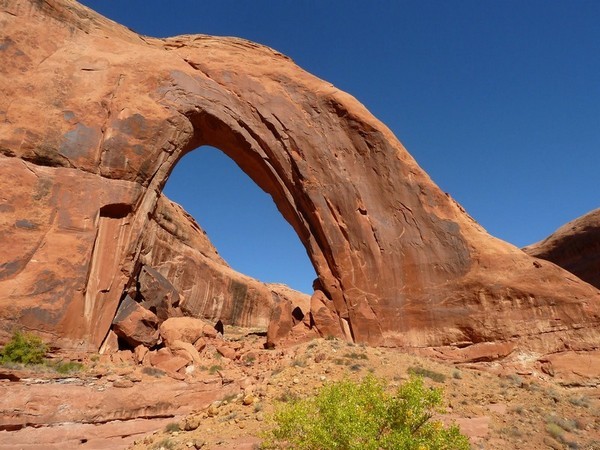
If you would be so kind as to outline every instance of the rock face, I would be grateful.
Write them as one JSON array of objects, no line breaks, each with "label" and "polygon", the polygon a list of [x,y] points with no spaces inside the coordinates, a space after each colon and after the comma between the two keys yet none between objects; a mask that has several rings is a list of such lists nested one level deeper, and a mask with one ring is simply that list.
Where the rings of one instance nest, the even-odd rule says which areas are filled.
[{"label": "rock face", "polygon": [[[155,292],[151,296],[171,311],[165,311],[165,315],[172,316],[181,315],[171,310],[176,306],[180,309],[182,314],[243,326],[266,327],[274,304],[278,295],[271,287],[252,278],[241,274],[230,268],[220,256],[198,224],[178,205],[160,195],[143,234],[140,237],[140,248],[137,262],[158,272],[158,276],[146,276],[143,268],[139,277],[140,295],[147,307],[152,307],[146,298],[146,291]],[[151,281],[161,277],[171,285],[182,298],[175,299],[164,282]]]},{"label": "rock face", "polygon": [[[173,168],[184,154],[205,144],[217,147],[231,157],[274,201],[305,246],[319,277],[318,285],[342,334],[358,342],[389,346],[466,345],[489,341],[513,341],[523,348],[542,351],[558,351],[568,342],[579,349],[597,345],[600,325],[600,292],[550,263],[540,263],[518,249],[489,235],[431,181],[392,133],[354,98],[299,68],[290,59],[269,48],[243,40],[199,35],[157,39],[140,36],[70,0],[13,0],[1,4],[0,23],[5,37],[0,48],[0,186],[1,190],[0,323],[5,333],[16,325],[46,333],[59,345],[97,349],[106,335],[125,290],[130,292],[143,264],[153,267],[179,290],[181,309],[193,315],[212,314],[241,322],[267,320],[273,305],[262,304],[250,281],[241,288],[233,275],[225,281],[216,272],[214,258],[178,236],[178,223],[160,214],[166,208],[160,192]],[[325,317],[322,329],[331,329],[332,317],[315,302],[314,318]],[[229,306],[214,292],[233,291]]]},{"label": "rock face", "polygon": [[561,227],[545,239],[522,249],[527,253],[532,256],[550,261],[569,271],[581,279],[600,289],[600,209],[596,209],[583,216],[572,221]]}]

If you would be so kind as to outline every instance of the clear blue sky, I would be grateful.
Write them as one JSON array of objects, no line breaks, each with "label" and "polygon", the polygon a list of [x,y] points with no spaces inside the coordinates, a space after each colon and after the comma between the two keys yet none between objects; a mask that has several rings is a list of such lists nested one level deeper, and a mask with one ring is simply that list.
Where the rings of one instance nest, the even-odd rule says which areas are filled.
[{"label": "clear blue sky", "polygon": [[[302,67],[357,97],[372,113],[389,126],[437,184],[456,199],[492,234],[521,247],[541,239],[563,224],[600,206],[600,1],[450,0],[381,1],[265,0],[172,1],[156,0],[85,0],[86,5],[140,33],[158,37],[195,33],[243,37],[272,47],[292,57]],[[265,281],[279,281],[309,293],[314,273],[304,250],[291,228],[282,219],[271,200],[217,150],[194,151],[175,170],[165,191],[169,197],[182,204],[204,227],[222,255],[237,270]]]}]

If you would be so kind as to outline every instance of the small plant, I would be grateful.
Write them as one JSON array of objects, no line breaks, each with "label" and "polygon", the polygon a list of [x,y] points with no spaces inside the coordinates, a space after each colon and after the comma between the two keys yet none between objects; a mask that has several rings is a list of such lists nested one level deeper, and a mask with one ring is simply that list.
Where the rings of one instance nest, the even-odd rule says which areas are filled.
[{"label": "small plant", "polygon": [[513,427],[503,428],[500,431],[501,433],[511,437],[518,438],[523,437],[523,433],[515,426],[511,426]]},{"label": "small plant", "polygon": [[165,431],[169,433],[178,432],[180,431],[180,427],[178,423],[176,422],[171,422],[167,424],[165,428]]},{"label": "small plant", "polygon": [[170,438],[166,438],[161,441],[157,443],[152,446],[152,450],[173,450],[177,447],[176,446],[175,442]]},{"label": "small plant", "polygon": [[43,342],[41,338],[35,335],[18,331],[13,334],[11,339],[0,351],[0,363],[18,363],[28,365],[40,364],[44,362],[44,358],[49,349],[47,345]]},{"label": "small plant", "polygon": [[59,361],[53,365],[57,373],[63,374],[67,374],[81,371],[85,366],[81,363],[73,361]]},{"label": "small plant", "polygon": [[362,366],[359,364],[354,364],[349,367],[350,371],[355,372],[357,372],[361,370]]},{"label": "small plant", "polygon": [[238,414],[236,411],[234,411],[232,412],[226,416],[220,419],[221,422],[227,422],[235,420],[237,418]]},{"label": "small plant", "polygon": [[291,362],[291,366],[294,367],[306,367],[306,360],[301,358],[296,358]]},{"label": "small plant", "polygon": [[212,365],[208,370],[209,374],[215,374],[220,371],[222,370],[222,366],[218,365]]},{"label": "small plant", "polygon": [[452,372],[452,377],[455,379],[462,379],[462,372],[460,370],[456,369]]},{"label": "small plant", "polygon": [[294,392],[288,391],[284,391],[277,399],[278,401],[283,403],[294,402],[299,400],[298,396]]},{"label": "small plant", "polygon": [[358,359],[367,360],[368,358],[367,354],[355,352],[351,352],[344,355],[346,358],[353,359]]},{"label": "small plant", "polygon": [[428,378],[438,383],[442,383],[446,380],[446,376],[444,374],[418,366],[413,366],[408,368],[408,373],[412,375],[416,375]]},{"label": "small plant", "polygon": [[267,432],[263,448],[272,449],[292,448],[300,450],[388,450],[395,449],[416,450],[422,448],[433,450],[468,450],[470,446],[468,438],[461,434],[457,426],[446,427],[438,420],[432,420],[434,414],[442,411],[442,390],[426,388],[421,377],[413,377],[398,388],[394,394],[387,393],[384,381],[368,375],[361,382],[343,381],[324,386],[315,397],[291,402],[276,409],[273,419],[275,427]]},{"label": "small plant", "polygon": [[576,421],[563,418],[555,416],[551,416],[547,419],[547,423],[551,423],[556,425],[565,431],[571,432],[576,429],[578,425]]},{"label": "small plant", "polygon": [[522,387],[523,385],[523,380],[519,375],[515,374],[511,374],[506,377],[511,381],[511,382],[519,387]]},{"label": "small plant", "polygon": [[166,372],[160,369],[152,367],[143,367],[142,369],[142,373],[143,373],[150,376],[156,377],[158,378],[163,376],[166,375]]},{"label": "small plant", "polygon": [[513,408],[512,407],[512,411],[520,415],[524,413],[524,407],[522,405],[518,405]]},{"label": "small plant", "polygon": [[550,422],[546,424],[546,431],[554,438],[562,441],[562,437],[564,430],[558,425],[552,422]]},{"label": "small plant", "polygon": [[245,365],[248,366],[252,366],[256,360],[256,358],[254,355],[248,354],[244,356],[243,360]]},{"label": "small plant", "polygon": [[224,396],[221,400],[222,403],[229,403],[237,398],[237,394],[236,393],[232,393]]},{"label": "small plant", "polygon": [[580,397],[571,397],[568,399],[570,403],[576,406],[587,408],[590,406],[590,400],[588,397],[582,396],[578,396]]}]

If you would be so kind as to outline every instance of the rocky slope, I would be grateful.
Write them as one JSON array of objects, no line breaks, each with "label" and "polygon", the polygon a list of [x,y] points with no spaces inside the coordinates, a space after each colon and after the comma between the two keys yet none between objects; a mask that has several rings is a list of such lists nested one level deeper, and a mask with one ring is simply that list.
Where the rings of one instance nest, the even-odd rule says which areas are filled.
[{"label": "rocky slope", "polygon": [[564,225],[542,241],[523,248],[526,253],[532,256],[550,261],[556,264],[596,287],[600,289],[600,209],[596,209]]},{"label": "rocky slope", "polygon": [[[86,359],[86,368],[80,373],[64,376],[41,372],[34,373],[0,368],[0,394],[3,399],[0,409],[0,449],[44,450],[70,448],[93,449],[152,449],[252,450],[261,439],[261,433],[270,426],[270,416],[276,404],[311,395],[325,383],[345,378],[358,379],[368,374],[386,379],[392,388],[407,379],[410,373],[421,373],[428,385],[445,388],[446,421],[455,421],[469,437],[475,449],[507,450],[575,448],[593,450],[600,448],[600,354],[570,352],[540,362],[531,354],[515,353],[498,362],[462,363],[400,352],[396,349],[375,348],[344,342],[338,339],[318,339],[284,348],[265,350],[255,330],[226,327],[224,336],[209,339],[200,353],[200,364],[192,363],[177,375],[152,366],[149,360],[138,364],[131,353],[123,352]],[[232,358],[219,354],[218,348],[236,348]]]},{"label": "rocky slope", "polygon": [[[0,5],[0,25],[5,37],[0,49],[0,177],[2,221],[0,255],[0,326],[4,339],[15,326],[36,331],[63,348],[97,350],[106,339],[124,293],[133,290],[143,264],[150,261],[183,286],[182,295],[195,312],[222,307],[201,296],[216,286],[235,291],[231,305],[223,305],[224,316],[251,322],[265,320],[266,307],[247,312],[244,307],[259,303],[248,282],[245,296],[233,281],[217,281],[197,296],[203,285],[196,277],[180,278],[173,262],[198,250],[161,245],[162,231],[153,238],[147,230],[157,230],[156,211],[160,211],[160,192],[173,168],[185,153],[205,144],[223,149],[272,198],[304,244],[318,274],[313,310],[304,323],[321,333],[339,335],[356,342],[390,346],[440,346],[471,347],[472,353],[485,353],[488,342],[549,354],[566,348],[591,349],[598,345],[600,318],[600,292],[552,264],[536,260],[508,244],[491,237],[430,180],[394,135],[353,97],[307,73],[277,51],[245,40],[198,35],[159,39],[141,36],[70,0],[11,0]],[[214,265],[201,258],[188,264],[214,277]],[[289,324],[277,330],[291,329],[287,306],[273,313]]]}]

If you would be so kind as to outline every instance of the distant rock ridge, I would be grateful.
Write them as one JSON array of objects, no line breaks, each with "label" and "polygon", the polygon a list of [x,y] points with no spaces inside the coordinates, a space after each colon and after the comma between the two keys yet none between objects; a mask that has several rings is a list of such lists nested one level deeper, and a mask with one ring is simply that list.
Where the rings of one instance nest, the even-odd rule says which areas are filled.
[{"label": "distant rock ridge", "polygon": [[[600,292],[551,263],[541,262],[486,233],[457,203],[434,184],[388,128],[369,113],[356,99],[306,72],[273,49],[241,39],[191,35],[160,39],[141,36],[71,0],[11,0],[0,5],[0,23],[5,37],[0,46],[0,221],[0,336],[6,338],[15,326],[34,330],[63,347],[97,350],[106,340],[124,294],[133,291],[143,265],[162,273],[182,297],[174,310],[251,324],[270,322],[277,338],[300,327],[373,345],[418,347],[456,345],[462,348],[493,342],[507,343],[507,347],[543,353],[597,347],[600,334]],[[232,272],[211,248],[183,211],[163,200],[160,193],[173,168],[185,154],[204,144],[222,149],[270,196],[305,246],[318,275],[309,315],[288,317],[289,303],[270,303],[268,289]],[[228,289],[231,295],[221,303],[213,294]],[[277,324],[276,312],[285,323]]]},{"label": "distant rock ridge", "polygon": [[600,289],[600,209],[596,209],[564,225],[542,241],[523,248],[526,253],[532,256],[550,261],[567,270],[583,280]]}]

